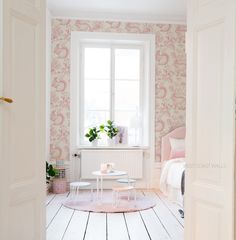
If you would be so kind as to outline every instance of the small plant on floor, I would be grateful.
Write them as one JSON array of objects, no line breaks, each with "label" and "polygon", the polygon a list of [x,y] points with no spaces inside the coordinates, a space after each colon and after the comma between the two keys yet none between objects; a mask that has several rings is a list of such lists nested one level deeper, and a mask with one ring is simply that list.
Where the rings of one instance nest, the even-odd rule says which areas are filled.
[{"label": "small plant on floor", "polygon": [[99,129],[96,128],[98,127],[93,127],[92,129],[91,127],[85,135],[85,137],[87,137],[89,141],[89,142],[93,142],[95,140],[100,139],[100,135],[99,135],[101,130]]},{"label": "small plant on floor", "polygon": [[52,179],[57,175],[57,171],[53,166],[53,165],[48,163],[47,161],[46,163],[46,183],[49,184]]},{"label": "small plant on floor", "polygon": [[117,127],[115,125],[113,121],[109,120],[108,120],[106,125],[101,125],[100,128],[101,132],[106,132],[107,136],[111,139],[112,139],[117,135],[119,131]]}]

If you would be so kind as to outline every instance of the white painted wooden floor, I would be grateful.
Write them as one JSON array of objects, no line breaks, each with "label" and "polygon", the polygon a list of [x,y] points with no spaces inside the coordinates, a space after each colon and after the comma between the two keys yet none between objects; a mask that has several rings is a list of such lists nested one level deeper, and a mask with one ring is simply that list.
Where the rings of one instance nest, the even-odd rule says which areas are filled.
[{"label": "white painted wooden floor", "polygon": [[47,196],[46,204],[47,206],[47,240],[151,240],[162,240],[167,239],[180,240],[184,240],[184,220],[179,215],[178,211],[179,207],[166,199],[160,192],[148,191],[142,191],[143,194],[147,195],[154,196],[157,202],[155,207],[144,211],[128,213],[114,213],[112,214],[85,212],[70,209],[62,206],[61,202],[67,198],[69,194],[51,194]]}]

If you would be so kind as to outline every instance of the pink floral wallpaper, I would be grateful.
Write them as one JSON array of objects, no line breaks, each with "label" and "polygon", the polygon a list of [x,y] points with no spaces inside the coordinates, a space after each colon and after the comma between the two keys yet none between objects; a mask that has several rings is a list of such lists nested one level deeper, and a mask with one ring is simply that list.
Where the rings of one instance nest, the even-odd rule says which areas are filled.
[{"label": "pink floral wallpaper", "polygon": [[146,34],[150,33],[155,34],[156,38],[156,109],[155,113],[156,153],[156,161],[160,161],[161,145],[161,137],[170,131],[177,127],[185,124],[186,68],[185,43],[185,39],[186,25],[180,25],[159,24],[145,23],[137,23],[121,22],[99,21],[71,20],[64,19],[52,19],[52,61],[51,70],[52,75],[51,90],[51,108],[50,151],[51,160],[69,160],[70,118],[69,120],[70,110],[70,41],[71,31],[107,32],[126,33],[137,33]]}]

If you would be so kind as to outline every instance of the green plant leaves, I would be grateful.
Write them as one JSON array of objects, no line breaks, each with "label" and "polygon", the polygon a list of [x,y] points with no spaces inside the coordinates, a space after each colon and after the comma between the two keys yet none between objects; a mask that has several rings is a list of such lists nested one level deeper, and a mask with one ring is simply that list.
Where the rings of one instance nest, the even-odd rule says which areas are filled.
[{"label": "green plant leaves", "polygon": [[106,127],[102,124],[103,125],[99,125],[101,126],[99,127],[101,132],[104,132],[105,128]]},{"label": "green plant leaves", "polygon": [[107,122],[108,125],[113,125],[113,121],[109,120]]},{"label": "green plant leaves", "polygon": [[87,131],[89,132],[85,134],[85,138],[86,136],[89,140],[91,142],[95,140],[100,138],[99,132],[100,134],[100,129],[97,129],[97,127],[92,127],[94,128],[91,128]]},{"label": "green plant leaves", "polygon": [[119,131],[118,128],[116,128],[113,122],[114,121],[109,120],[108,119],[107,124],[104,128],[104,130],[107,134],[107,136],[111,139],[117,135]]},{"label": "green plant leaves", "polygon": [[91,142],[97,139],[100,139],[100,137],[99,133],[101,132],[105,132],[110,139],[111,139],[117,135],[119,131],[112,120],[108,120],[106,125],[102,124],[98,127],[89,128],[88,132],[85,134],[85,138],[86,136],[90,142]]},{"label": "green plant leaves", "polygon": [[52,179],[51,178],[55,177],[57,173],[56,169],[54,169],[53,165],[48,163],[47,161],[46,163],[46,182],[48,182]]}]

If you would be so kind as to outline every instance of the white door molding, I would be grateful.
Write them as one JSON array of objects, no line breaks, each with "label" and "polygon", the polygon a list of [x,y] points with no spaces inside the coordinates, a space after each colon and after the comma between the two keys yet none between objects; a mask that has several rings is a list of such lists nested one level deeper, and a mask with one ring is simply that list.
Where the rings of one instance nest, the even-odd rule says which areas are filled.
[{"label": "white door molding", "polygon": [[1,147],[0,151],[1,173],[0,190],[1,194],[0,203],[0,239],[9,240],[21,239],[28,240],[45,240],[45,197],[46,193],[45,178],[46,142],[46,131],[45,124],[46,120],[45,111],[46,102],[45,67],[45,0],[1,0],[2,5],[0,17],[3,22],[1,27],[3,52],[1,54],[2,63],[0,62],[2,71],[0,71],[0,90],[1,96],[8,97],[13,99],[13,103],[10,104],[0,101],[0,123]]},{"label": "white door molding", "polygon": [[235,108],[234,104],[235,94],[235,70],[236,62],[235,58],[236,34],[236,4],[235,0],[189,0],[188,9],[187,57],[187,125],[187,133],[186,137],[187,147],[186,185],[185,204],[186,213],[185,224],[185,240],[207,240],[211,239],[224,240],[234,240],[234,173],[235,165],[234,161],[235,143]]}]

